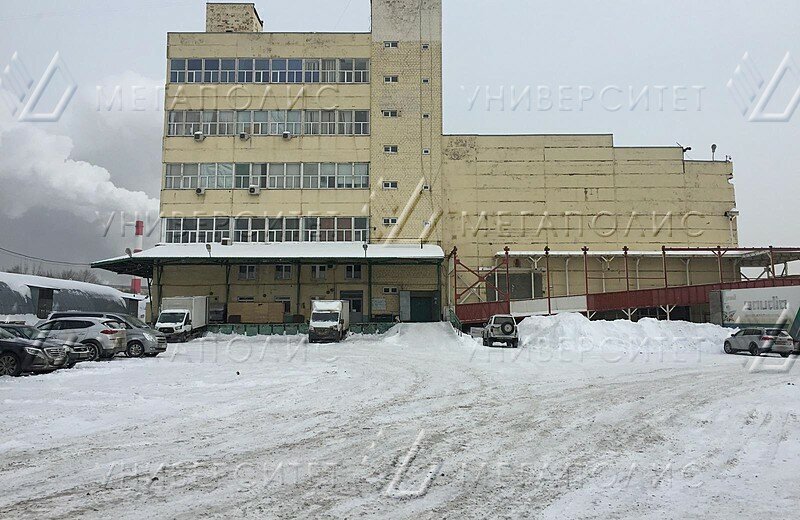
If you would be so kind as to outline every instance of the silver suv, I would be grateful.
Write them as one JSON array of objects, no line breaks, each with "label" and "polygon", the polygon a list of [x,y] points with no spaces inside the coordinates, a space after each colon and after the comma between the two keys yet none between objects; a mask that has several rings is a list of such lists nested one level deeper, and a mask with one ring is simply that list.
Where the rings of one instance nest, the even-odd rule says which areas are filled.
[{"label": "silver suv", "polygon": [[90,317],[82,317],[78,318],[63,318],[47,321],[37,327],[45,337],[86,345],[89,350],[91,360],[108,359],[119,353],[125,352],[127,347],[125,325],[117,321],[107,319]]},{"label": "silver suv", "polygon": [[733,354],[744,351],[749,353],[754,356],[758,356],[768,353],[776,353],[785,358],[792,354],[798,354],[798,349],[793,338],[785,331],[781,329],[769,328],[745,328],[734,334],[725,341],[724,346],[724,351],[728,354]]},{"label": "silver suv", "polygon": [[167,338],[165,334],[154,329],[137,317],[128,314],[108,312],[63,311],[65,312],[52,312],[49,319],[90,317],[110,319],[125,325],[127,346],[126,353],[127,357],[155,357],[167,350]]},{"label": "silver suv", "polygon": [[482,333],[483,346],[491,346],[497,343],[503,343],[513,348],[518,348],[519,340],[517,323],[513,316],[509,315],[494,315],[488,322]]}]

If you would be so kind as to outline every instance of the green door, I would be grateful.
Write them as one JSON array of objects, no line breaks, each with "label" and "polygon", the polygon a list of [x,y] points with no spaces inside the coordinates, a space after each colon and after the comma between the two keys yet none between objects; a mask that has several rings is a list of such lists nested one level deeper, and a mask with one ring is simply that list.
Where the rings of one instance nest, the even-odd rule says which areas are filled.
[{"label": "green door", "polygon": [[420,323],[424,323],[433,322],[433,310],[434,298],[431,296],[419,297],[411,295],[411,322]]}]

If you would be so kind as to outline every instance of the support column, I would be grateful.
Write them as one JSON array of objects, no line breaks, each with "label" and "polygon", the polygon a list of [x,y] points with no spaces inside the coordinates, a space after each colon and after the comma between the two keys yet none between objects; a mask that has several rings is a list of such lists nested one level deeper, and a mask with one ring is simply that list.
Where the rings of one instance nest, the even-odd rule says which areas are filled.
[{"label": "support column", "polygon": [[373,267],[371,262],[367,261],[368,281],[368,290],[367,305],[365,306],[367,310],[366,317],[366,322],[369,323],[373,321],[372,318],[373,284]]},{"label": "support column", "polygon": [[225,298],[223,303],[224,305],[224,311],[225,321],[227,324],[228,309],[230,298],[230,282],[231,266],[228,262],[225,265]]},{"label": "support column", "polygon": [[718,264],[719,279],[719,283],[723,283],[724,279],[723,275],[722,260],[722,254],[723,256],[722,250],[720,246],[718,246],[717,249],[716,253]]},{"label": "support column", "polygon": [[296,301],[296,306],[295,304],[296,311],[296,315],[302,314],[301,309],[301,294],[302,264],[298,263],[296,265],[297,278]]},{"label": "support column", "polygon": [[552,306],[551,285],[550,262],[550,249],[548,245],[544,250],[545,254],[546,267],[547,289],[548,315],[552,315]]},{"label": "support column", "polygon": [[630,287],[629,266],[628,257],[629,253],[629,249],[626,245],[623,249],[624,255],[625,276],[626,278],[626,290],[630,292]]},{"label": "support column", "polygon": [[504,249],[505,254],[506,286],[506,299],[508,306],[508,312],[511,313],[511,295],[510,272],[510,249],[507,245]]},{"label": "support column", "polygon": [[667,258],[666,250],[666,246],[662,246],[662,261],[663,267],[664,283],[664,287],[667,288],[669,287],[668,279]]}]

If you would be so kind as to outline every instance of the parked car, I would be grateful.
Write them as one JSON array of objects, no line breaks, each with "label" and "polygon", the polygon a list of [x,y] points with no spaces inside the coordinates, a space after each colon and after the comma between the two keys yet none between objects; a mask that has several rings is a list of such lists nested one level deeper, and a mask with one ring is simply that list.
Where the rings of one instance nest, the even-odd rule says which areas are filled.
[{"label": "parked car", "polygon": [[47,339],[54,338],[61,340],[85,345],[89,350],[91,360],[108,359],[127,350],[126,333],[126,326],[118,321],[102,318],[86,317],[78,318],[62,318],[48,321],[37,327],[42,331]]},{"label": "parked car", "polygon": [[46,348],[51,348],[56,349],[62,347],[66,349],[67,360],[63,367],[68,368],[72,368],[79,362],[90,360],[91,356],[89,349],[86,345],[55,339],[47,339],[46,335],[40,330],[33,326],[22,324],[14,324],[0,323],[0,328],[10,333],[19,338],[36,341]]},{"label": "parked car", "polygon": [[48,319],[85,317],[106,318],[125,324],[127,342],[126,353],[127,357],[155,357],[167,350],[167,335],[151,327],[137,317],[128,314],[108,312],[96,312],[69,311],[65,312],[52,312]]},{"label": "parked car", "polygon": [[485,328],[483,329],[482,336],[484,346],[491,346],[495,343],[503,343],[510,347],[517,348],[519,342],[518,329],[515,318],[510,315],[496,315],[491,317]]},{"label": "parked car", "polygon": [[792,354],[800,354],[798,345],[790,335],[784,330],[772,328],[747,328],[737,332],[724,341],[724,351],[728,354],[734,354],[744,351],[748,352],[752,355],[757,356],[768,353],[776,353],[785,358]]},{"label": "parked car", "polygon": [[4,329],[0,329],[0,376],[18,376],[26,372],[49,372],[64,366],[67,360],[66,349],[61,348],[38,346],[36,341],[17,337]]}]

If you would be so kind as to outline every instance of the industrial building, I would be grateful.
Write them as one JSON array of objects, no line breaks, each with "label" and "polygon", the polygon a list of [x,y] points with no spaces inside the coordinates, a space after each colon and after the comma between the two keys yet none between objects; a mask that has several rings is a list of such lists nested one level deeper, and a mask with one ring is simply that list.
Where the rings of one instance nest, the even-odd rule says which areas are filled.
[{"label": "industrial building", "polygon": [[161,204],[163,246],[96,263],[96,267],[150,279],[154,305],[169,296],[209,295],[220,316],[232,324],[248,321],[227,311],[229,304],[283,303],[287,322],[307,319],[313,299],[349,299],[357,322],[430,321],[448,318],[476,324],[495,311],[538,314],[571,310],[606,316],[672,315],[701,321],[709,315],[707,300],[620,300],[619,296],[600,306],[594,296],[688,286],[742,282],[741,267],[760,266],[768,279],[778,278],[777,266],[799,257],[795,251],[739,250],[732,162],[686,160],[683,147],[617,147],[611,135],[444,135],[442,121],[442,0],[372,0],[372,30],[364,33],[284,33],[264,31],[265,22],[251,3],[207,3],[205,32],[168,34]]}]

